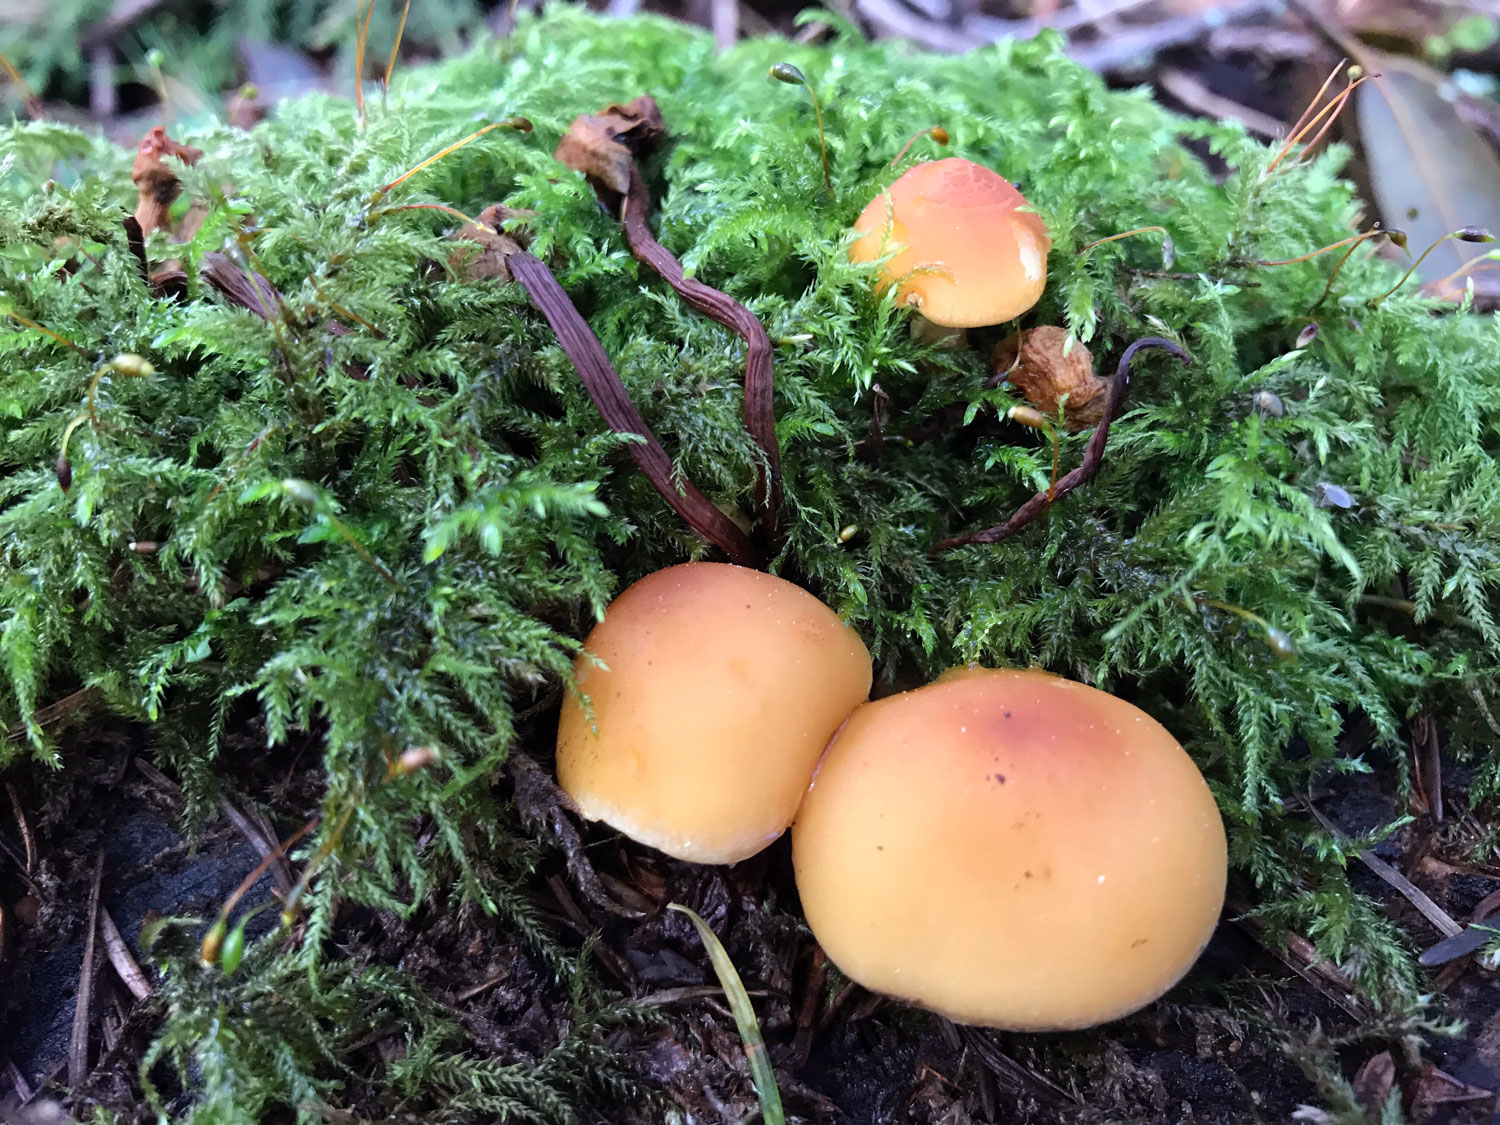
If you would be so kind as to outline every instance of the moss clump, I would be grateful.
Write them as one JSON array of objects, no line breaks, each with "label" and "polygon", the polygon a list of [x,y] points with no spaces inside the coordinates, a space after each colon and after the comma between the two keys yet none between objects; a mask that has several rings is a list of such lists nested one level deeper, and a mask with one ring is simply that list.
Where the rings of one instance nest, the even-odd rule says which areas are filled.
[{"label": "moss clump", "polygon": [[[1388,926],[1348,887],[1341,853],[1296,801],[1320,775],[1366,768],[1339,736],[1357,715],[1392,747],[1417,711],[1442,713],[1449,743],[1475,762],[1474,801],[1495,791],[1498,759],[1484,750],[1500,647],[1493,592],[1500,573],[1499,334],[1494,321],[1400,295],[1366,308],[1399,274],[1357,253],[1314,312],[1335,256],[1273,269],[1244,263],[1295,257],[1346,235],[1359,208],[1334,154],[1264,175],[1272,155],[1233,126],[1184,121],[1071,65],[1052,36],[942,59],[840,33],[826,48],[755,39],[717,56],[703,34],[652,19],[608,23],[566,8],[442,67],[404,72],[361,127],[349,101],[315,96],[285,106],[251,134],[217,126],[180,137],[206,154],[182,179],[208,216],[186,246],[150,239],[150,258],[183,262],[186,299],[153,298],[119,225],[134,203],[129,153],[54,124],[15,126],[0,165],[0,308],[12,314],[0,377],[0,756],[57,760],[40,708],[80,688],[148,727],[199,811],[209,807],[226,722],[258,713],[271,746],[310,730],[322,752],[326,839],[341,821],[295,958],[310,973],[327,957],[334,896],[403,914],[453,894],[532,926],[513,884],[531,854],[489,792],[525,709],[544,706],[611,592],[652,569],[703,553],[600,421],[546,323],[518,285],[466,282],[451,266],[450,217],[391,205],[432,201],[473,213],[494,202],[531,210],[532,251],[550,262],[684,471],[717,501],[751,513],[760,454],[739,421],[743,345],[638,267],[584,181],[549,156],[574,115],[651,92],[674,139],[650,164],[659,237],[699,276],[748,304],[776,340],[776,404],[787,491],[779,569],[810,585],[863,633],[887,689],[964,660],[1045,665],[1133,698],[1173,730],[1206,769],[1230,825],[1232,861],[1266,916],[1304,929],[1378,1001],[1405,1002],[1413,967]],[[903,312],[871,296],[870,268],[847,263],[846,234],[908,136],[940,123],[959,153],[1018,179],[1054,234],[1049,291],[1028,322],[1065,324],[1105,362],[1143,334],[1178,340],[1197,363],[1144,357],[1099,475],[1014,539],[931,554],[943,538],[1000,522],[1049,476],[1052,450],[1032,433],[994,422],[1015,396],[987,386],[982,358],[914,344]],[[280,1057],[250,1052],[210,1069],[223,1096],[297,1102],[326,1064],[311,1028]],[[269,322],[223,300],[201,278],[205,255],[226,251],[271,279],[285,299]],[[70,491],[52,467],[99,364],[120,352],[146,356],[155,375],[100,380],[94,419],[72,434]],[[536,124],[531,137],[498,130],[421,173],[373,208],[372,192],[481,122],[519,114]],[[218,1050],[180,1030],[276,968],[213,986],[183,982],[174,1051]],[[770,63],[796,63],[820,93],[833,187],[826,190],[809,100],[765,79]],[[1078,249],[1110,233],[1164,225],[1177,246],[1169,277],[1150,238]],[[439,764],[398,784],[379,785],[392,755],[433,746]],[[1292,638],[1298,659],[1281,660],[1258,625],[1211,603],[1247,608]],[[889,408],[878,456],[866,439],[877,383]],[[348,999],[311,987],[303,1001],[332,1021]],[[1233,169],[1221,182],[1183,145],[1203,143]],[[383,977],[344,979],[328,988],[380,991]],[[1063,468],[1076,464],[1087,434],[1063,439]]]}]

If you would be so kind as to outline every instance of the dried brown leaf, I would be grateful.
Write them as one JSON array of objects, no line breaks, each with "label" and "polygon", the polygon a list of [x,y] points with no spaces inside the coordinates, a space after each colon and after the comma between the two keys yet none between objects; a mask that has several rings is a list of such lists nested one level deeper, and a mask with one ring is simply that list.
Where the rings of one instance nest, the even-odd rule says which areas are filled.
[{"label": "dried brown leaf", "polygon": [[1368,1121],[1380,1122],[1382,1110],[1394,1089],[1396,1070],[1394,1058],[1388,1050],[1372,1057],[1363,1064],[1352,1082],[1352,1089],[1359,1104],[1365,1112]]},{"label": "dried brown leaf", "polygon": [[135,217],[144,235],[168,227],[168,210],[181,192],[182,186],[175,171],[163,161],[163,157],[174,157],[191,166],[203,155],[202,150],[171,140],[163,126],[154,126],[141,141],[132,170],[132,181],[137,186],[139,197]]},{"label": "dried brown leaf", "polygon": [[245,308],[268,321],[276,316],[280,302],[280,295],[268,279],[257,273],[248,273],[225,254],[211,251],[203,256],[200,273],[202,279],[233,303]]},{"label": "dried brown leaf", "polygon": [[[1370,68],[1384,74],[1380,80],[1363,85],[1357,95],[1358,119],[1376,201],[1387,224],[1405,228],[1416,253],[1448,233],[1469,226],[1500,228],[1500,160],[1484,139],[1460,117],[1441,89],[1445,77],[1411,60],[1381,53],[1369,61]],[[1419,276],[1427,283],[1438,281],[1485,252],[1486,247],[1452,239],[1437,249],[1418,269]],[[1500,289],[1492,272],[1475,273],[1473,282],[1481,293],[1493,294]],[[1450,299],[1463,295],[1463,281],[1436,294]]]},{"label": "dried brown leaf", "polygon": [[642,95],[625,105],[611,104],[598,113],[576,118],[554,152],[554,159],[584,174],[597,188],[601,185],[619,196],[627,194],[636,155],[650,148],[666,134],[658,104],[648,95]]},{"label": "dried brown leaf", "polygon": [[991,357],[991,368],[995,379],[1007,379],[1021,390],[1031,404],[1050,419],[1056,418],[1059,401],[1066,397],[1064,406],[1067,429],[1072,433],[1096,426],[1103,418],[1107,401],[1108,384],[1094,374],[1092,354],[1082,344],[1076,343],[1067,350],[1068,331],[1056,326],[1039,326],[1023,333],[1013,335],[997,344]]},{"label": "dried brown leaf", "polygon": [[1487,1115],[1493,1112],[1497,1099],[1497,1091],[1468,1084],[1429,1063],[1424,1066],[1416,1082],[1415,1090],[1412,1094],[1412,1117],[1417,1120],[1428,1120],[1439,1105],[1469,1103],[1488,1103]]},{"label": "dried brown leaf", "polygon": [[488,280],[507,282],[512,279],[506,260],[509,256],[526,248],[526,240],[516,235],[503,233],[501,227],[504,222],[512,218],[532,216],[534,212],[513,210],[497,204],[484,209],[478,216],[479,225],[466,224],[451,236],[452,240],[477,243],[481,248],[476,255],[467,247],[456,248],[448,260],[451,267],[462,272],[464,279],[471,282]]},{"label": "dried brown leaf", "polygon": [[1185,365],[1192,365],[1193,358],[1178,345],[1161,337],[1147,337],[1135,341],[1127,347],[1120,360],[1114,375],[1107,384],[1108,391],[1099,421],[1088,441],[1081,464],[1057,481],[1054,486],[1039,491],[1017,509],[1004,524],[942,540],[929,552],[934,555],[961,545],[995,543],[1012,535],[1049,510],[1051,505],[1094,477],[1101,469],[1111,423],[1121,409],[1129,382],[1131,365],[1134,356],[1142,349],[1160,349],[1174,355]]}]

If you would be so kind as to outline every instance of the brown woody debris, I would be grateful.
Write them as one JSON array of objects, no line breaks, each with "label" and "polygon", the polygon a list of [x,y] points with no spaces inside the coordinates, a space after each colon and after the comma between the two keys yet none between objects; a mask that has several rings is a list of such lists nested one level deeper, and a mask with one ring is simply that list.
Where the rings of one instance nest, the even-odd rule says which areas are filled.
[{"label": "brown woody debris", "polygon": [[507,261],[509,256],[526,248],[527,239],[519,234],[507,234],[502,231],[502,224],[508,220],[532,216],[534,212],[513,209],[497,204],[485,208],[477,218],[480,225],[466,224],[450,237],[454,240],[464,240],[478,244],[481,248],[476,255],[467,247],[458,248],[450,255],[449,264],[453,269],[461,271],[465,280],[470,282],[490,280],[505,282],[512,280]]},{"label": "brown woody debris", "polygon": [[[1056,418],[1059,400],[1066,394],[1065,415],[1068,431],[1075,432],[1097,426],[1102,419],[1106,408],[1108,384],[1094,374],[1092,355],[1087,348],[1077,342],[1064,354],[1069,332],[1057,326],[1039,326],[1023,333],[1012,335],[998,344],[991,356],[992,381],[1008,380],[1021,390],[1031,404],[1049,418]],[[1018,343],[1021,354],[1017,362]]]},{"label": "brown woody debris", "polygon": [[1356,1099],[1365,1112],[1367,1119],[1371,1121],[1379,1121],[1395,1085],[1397,1070],[1393,1055],[1388,1051],[1384,1051],[1367,1060],[1361,1067],[1352,1083],[1352,1089]]},{"label": "brown woody debris", "polygon": [[233,304],[243,307],[267,321],[275,318],[282,303],[281,296],[269,279],[257,273],[248,273],[225,254],[211,251],[203,256],[200,271],[201,278]]},{"label": "brown woody debris", "polygon": [[620,196],[627,194],[635,158],[655,145],[666,133],[658,105],[650,95],[642,95],[625,105],[611,104],[596,114],[578,116],[555,150],[553,158],[587,176],[597,189],[601,186]]},{"label": "brown woody debris", "polygon": [[135,216],[143,234],[149,234],[154,230],[168,228],[168,210],[181,193],[182,185],[174,170],[164,162],[163,157],[169,156],[177,158],[187,165],[193,165],[204,154],[199,149],[181,144],[171,139],[163,126],[154,126],[140,142],[132,171],[132,180],[138,188],[139,198]]}]

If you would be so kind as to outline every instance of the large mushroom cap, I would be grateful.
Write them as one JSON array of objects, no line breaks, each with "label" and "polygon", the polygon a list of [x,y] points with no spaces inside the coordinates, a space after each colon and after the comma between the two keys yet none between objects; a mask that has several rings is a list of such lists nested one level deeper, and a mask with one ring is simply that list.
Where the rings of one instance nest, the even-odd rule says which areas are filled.
[{"label": "large mushroom cap", "polygon": [[1220,815],[1201,773],[1167,731],[1142,711],[1104,692],[1039,671],[972,670],[857,708],[829,748],[792,831],[796,879],[808,923],[834,964],[864,986],[931,1008],[960,1022],[1019,1030],[1071,1029],[1106,1022],[1146,1005],[1171,987],[1191,966],[1213,931],[1225,894],[1226,842]]},{"label": "large mushroom cap", "polygon": [[880,290],[899,283],[897,301],[916,306],[924,317],[938,325],[963,328],[997,324],[1021,315],[1035,304],[1043,292],[1051,240],[1044,222],[1034,212],[1019,210],[1029,205],[1020,192],[997,172],[960,158],[948,158],[913,166],[868,205],[854,224],[861,236],[850,246],[851,261],[871,261],[892,250],[899,250],[885,265],[879,283]]},{"label": "large mushroom cap", "polygon": [[558,781],[586,815],[677,858],[706,863],[735,863],[763,849],[788,827],[830,737],[852,709],[869,695],[871,660],[859,636],[811,593],[772,575],[728,564],[690,563],[663,569],[636,582],[615,599],[586,641],[574,673],[593,715],[574,692],[564,701],[558,735]]}]

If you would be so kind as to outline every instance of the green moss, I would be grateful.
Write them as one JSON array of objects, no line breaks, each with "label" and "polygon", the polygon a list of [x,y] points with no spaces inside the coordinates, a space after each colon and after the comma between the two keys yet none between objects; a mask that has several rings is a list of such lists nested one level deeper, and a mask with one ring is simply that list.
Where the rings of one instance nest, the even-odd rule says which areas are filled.
[{"label": "green moss", "polygon": [[[565,677],[579,637],[612,593],[636,576],[706,550],[676,520],[604,427],[542,318],[518,286],[464,283],[447,268],[449,217],[430,210],[371,215],[370,193],[481,122],[523,114],[536,133],[494,132],[413,178],[387,201],[528,207],[535,239],[684,471],[718,501],[752,511],[757,452],[738,420],[743,346],[638,267],[586,184],[549,155],[573,116],[647,91],[657,97],[674,141],[652,164],[659,236],[702,278],[745,301],[777,340],[776,403],[787,481],[786,548],[775,565],[813,587],[866,637],[887,689],[961,660],[1046,665],[1132,697],[1170,726],[1207,770],[1230,826],[1233,864],[1267,916],[1306,931],[1376,999],[1408,996],[1415,971],[1396,934],[1347,884],[1343,854],[1295,803],[1319,775],[1368,768],[1339,738],[1356,714],[1392,747],[1417,709],[1441,712],[1450,743],[1476,765],[1476,800],[1500,783],[1488,715],[1500,650],[1493,589],[1500,574],[1499,333],[1492,319],[1422,303],[1410,290],[1367,310],[1398,272],[1357,252],[1317,314],[1317,339],[1293,349],[1337,256],[1271,269],[1242,263],[1293,257],[1344,236],[1360,207],[1333,154],[1263,176],[1272,154],[1235,127],[1183,120],[1074,66],[1049,35],[949,59],[842,35],[824,49],[756,39],[717,56],[701,33],[649,18],[612,24],[566,8],[442,67],[404,72],[361,128],[348,101],[310,96],[249,134],[215,126],[180,138],[206,151],[184,181],[211,213],[190,245],[150,251],[185,263],[189,300],[152,299],[123,241],[131,154],[56,125],[16,126],[0,169],[0,306],[67,337],[78,351],[17,325],[0,333],[0,721],[17,737],[0,748],[52,760],[37,708],[80,686],[150,727],[201,809],[214,792],[213,760],[231,701],[254,700],[273,743],[297,729],[319,732],[330,810],[361,802],[311,899],[312,939],[327,932],[332,893],[406,914],[430,895],[454,893],[526,921],[494,870],[524,871],[526,849],[488,796],[488,779],[514,740],[516,715]],[[980,355],[923,349],[844,252],[849,223],[893,173],[886,164],[912,133],[941,123],[959,154],[1016,179],[1054,232],[1050,288],[1029,322],[1070,325],[1103,363],[1138,335],[1169,335],[1195,354],[1192,368],[1147,353],[1099,476],[1013,540],[931,555],[941,538],[999,522],[1048,477],[1051,449],[1028,433],[984,424],[1011,394],[987,389]],[[287,304],[271,325],[219,299],[197,275],[205,252],[237,249],[237,229]],[[101,381],[97,421],[72,435],[72,490],[61,490],[52,466],[99,361],[124,351],[148,357],[154,377]],[[834,183],[825,191],[809,99],[765,77],[780,59],[798,64],[822,97]],[[288,1075],[322,1067],[313,1050],[249,1067],[272,1100],[301,1097]],[[1253,624],[1186,596],[1244,606],[1292,636],[1299,659],[1279,661]],[[424,774],[378,789],[388,754],[435,746],[441,762]],[[1151,223],[1167,227],[1178,251],[1170,278],[1150,236],[1074,252],[1102,236]],[[882,458],[860,457],[876,382],[892,400]],[[1183,145],[1204,144],[1233,169],[1222,183]],[[331,334],[336,304],[380,329]],[[425,850],[399,825],[420,812],[436,827]],[[334,516],[395,579],[388,583],[339,533]],[[1323,484],[1348,491],[1353,508],[1327,507]],[[1280,396],[1282,417],[1253,408],[1259,391]],[[1084,436],[1064,440],[1064,467],[1078,463]],[[1410,601],[1405,616],[1366,597]],[[309,939],[304,970],[326,953]]]}]

